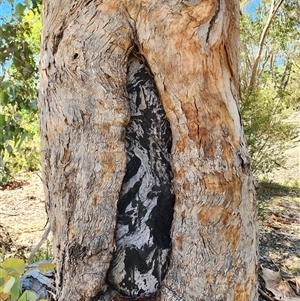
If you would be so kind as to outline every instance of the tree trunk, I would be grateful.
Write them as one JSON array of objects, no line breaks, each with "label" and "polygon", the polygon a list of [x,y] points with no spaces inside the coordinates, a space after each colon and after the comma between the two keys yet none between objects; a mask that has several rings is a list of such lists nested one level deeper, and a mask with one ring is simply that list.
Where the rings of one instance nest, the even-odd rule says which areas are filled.
[{"label": "tree trunk", "polygon": [[[144,298],[150,300],[206,300],[249,301],[256,300],[257,233],[256,208],[252,176],[238,109],[239,25],[239,0],[109,1],[44,0],[41,60],[41,78],[39,102],[42,144],[42,161],[48,212],[53,235],[53,245],[56,262],[56,283],[58,300],[122,300],[126,298]],[[172,150],[169,134],[170,130],[172,134]]]}]

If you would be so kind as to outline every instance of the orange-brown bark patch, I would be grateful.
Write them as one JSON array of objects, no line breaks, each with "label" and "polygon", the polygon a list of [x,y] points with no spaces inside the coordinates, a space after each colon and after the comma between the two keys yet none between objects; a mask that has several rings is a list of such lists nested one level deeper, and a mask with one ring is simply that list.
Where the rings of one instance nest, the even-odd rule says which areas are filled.
[{"label": "orange-brown bark patch", "polygon": [[102,4],[103,6],[103,10],[104,10],[108,13],[116,13],[117,9],[119,5],[119,1],[108,1]]},{"label": "orange-brown bark patch", "polygon": [[222,143],[223,157],[227,162],[227,168],[228,168],[226,172],[225,173],[227,179],[231,181],[232,175],[233,157],[231,145],[226,141],[223,141]]},{"label": "orange-brown bark patch", "polygon": [[241,225],[236,225],[238,226],[231,227],[227,227],[225,231],[225,238],[231,245],[231,251],[234,252],[236,251],[240,238],[239,236],[240,226]]},{"label": "orange-brown bark patch", "polygon": [[92,205],[94,208],[97,204],[97,197],[94,197],[92,201]]},{"label": "orange-brown bark patch", "polygon": [[[174,177],[179,179],[183,179],[185,178],[185,174],[186,172],[183,167],[180,166],[178,169],[174,170]],[[186,180],[187,182],[189,181],[187,180]]]},{"label": "orange-brown bark patch", "polygon": [[178,141],[177,146],[177,151],[182,152],[185,150],[187,144],[186,139],[186,137],[180,137],[182,138]]},{"label": "orange-brown bark patch", "polygon": [[227,190],[228,194],[227,194],[230,199],[229,199],[232,206],[234,208],[240,205],[242,199],[241,192],[241,181],[237,176],[233,176],[231,180],[230,179],[230,184]]},{"label": "orange-brown bark patch", "polygon": [[226,225],[230,224],[230,222],[232,218],[233,211],[232,207],[227,207],[229,208],[224,208],[224,209],[222,213],[221,219],[223,224]]},{"label": "orange-brown bark patch", "polygon": [[210,133],[209,133],[207,128],[202,127],[198,129],[198,134],[200,143],[199,147],[200,145],[203,149],[205,157],[210,157],[214,156],[215,152],[215,149],[213,141],[212,141]]},{"label": "orange-brown bark patch", "polygon": [[182,251],[183,249],[184,234],[180,234],[182,235],[179,235],[175,237],[175,241],[177,244],[179,250]]},{"label": "orange-brown bark patch", "polygon": [[226,182],[222,173],[215,172],[214,174],[205,174],[202,180],[201,181],[201,185],[203,188],[203,190],[212,191],[210,192],[217,193],[222,193],[227,192],[228,187],[228,183]]},{"label": "orange-brown bark patch", "polygon": [[191,188],[191,183],[190,182],[186,180],[186,182],[185,180],[182,186],[185,191],[189,191]]},{"label": "orange-brown bark patch", "polygon": [[197,216],[203,225],[207,225],[208,223],[216,221],[220,219],[223,211],[225,211],[224,210],[223,206],[213,206],[208,208],[204,206],[198,213]]},{"label": "orange-brown bark patch", "polygon": [[197,110],[195,104],[195,103],[190,100],[190,101],[183,104],[183,109],[186,117],[189,121],[193,121],[194,120],[198,117]]},{"label": "orange-brown bark patch", "polygon": [[64,151],[62,163],[66,163],[67,162],[68,154],[69,153],[67,148],[64,148]]},{"label": "orange-brown bark patch", "polygon": [[200,141],[199,131],[199,127],[197,123],[194,121],[189,121],[187,125],[188,126],[189,134],[189,138],[194,141],[197,146],[199,147]]},{"label": "orange-brown bark patch", "polygon": [[114,154],[112,154],[106,153],[104,158],[102,162],[102,167],[101,165],[103,172],[103,182],[105,183],[106,180],[110,178],[112,173],[116,170],[117,166],[115,161],[115,157]]},{"label": "orange-brown bark patch", "polygon": [[198,5],[194,6],[188,6],[185,10],[185,11],[191,19],[196,21],[198,23],[203,24],[210,21],[210,20],[213,16],[217,10],[218,4],[217,0],[202,0]]},{"label": "orange-brown bark patch", "polygon": [[247,281],[245,286],[242,287],[240,283],[237,283],[234,290],[234,300],[237,301],[248,301],[249,295],[249,290],[247,285],[248,281]]},{"label": "orange-brown bark patch", "polygon": [[110,132],[111,124],[107,122],[103,122],[101,125],[101,132],[104,133],[108,133]]}]

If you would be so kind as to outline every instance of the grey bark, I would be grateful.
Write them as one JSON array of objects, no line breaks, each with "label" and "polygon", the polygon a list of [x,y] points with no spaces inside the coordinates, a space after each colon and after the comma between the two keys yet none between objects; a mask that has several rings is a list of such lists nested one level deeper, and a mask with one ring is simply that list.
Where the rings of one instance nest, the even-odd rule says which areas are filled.
[{"label": "grey bark", "polygon": [[[56,262],[56,283],[59,300],[87,300],[106,288],[106,276],[112,257],[114,245],[114,231],[116,222],[117,202],[126,167],[126,156],[124,144],[125,127],[129,120],[129,108],[126,91],[127,58],[132,39],[130,25],[124,17],[122,8],[109,1],[101,4],[98,0],[85,2],[45,1],[43,11],[43,36],[41,56],[41,73],[39,101],[42,148],[41,153],[48,213],[53,235],[53,249]],[[113,15],[120,21],[111,23],[111,11],[114,6]],[[94,20],[101,20],[101,26]]]}]

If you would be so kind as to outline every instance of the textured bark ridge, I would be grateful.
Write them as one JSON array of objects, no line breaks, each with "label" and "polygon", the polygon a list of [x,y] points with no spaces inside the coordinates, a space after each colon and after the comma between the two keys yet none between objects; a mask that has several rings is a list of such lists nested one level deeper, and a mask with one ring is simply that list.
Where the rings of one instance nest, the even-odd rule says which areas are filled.
[{"label": "textured bark ridge", "polygon": [[142,57],[134,55],[129,62],[127,91],[129,95],[131,118],[126,130],[127,171],[123,181],[118,204],[118,217],[115,237],[116,241],[116,251],[108,275],[108,280],[113,287],[123,295],[133,297],[153,295],[160,286],[167,269],[171,243],[170,232],[173,214],[174,194],[171,185],[172,176],[169,161],[169,156],[171,148],[171,132],[169,123],[165,117],[165,113],[158,95],[153,78]]}]

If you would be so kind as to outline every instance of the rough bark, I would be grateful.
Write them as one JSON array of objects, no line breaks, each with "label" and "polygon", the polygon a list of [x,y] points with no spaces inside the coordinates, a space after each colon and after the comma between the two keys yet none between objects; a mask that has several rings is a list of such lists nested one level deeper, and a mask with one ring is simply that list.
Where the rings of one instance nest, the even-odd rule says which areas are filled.
[{"label": "rough bark", "polygon": [[[126,170],[125,129],[130,117],[130,112],[126,90],[126,73],[129,55],[135,43],[149,65],[172,132],[172,147],[170,163],[174,177],[172,183],[176,198],[171,232],[172,250],[169,268],[160,290],[154,298],[158,300],[204,300],[251,301],[257,299],[256,282],[256,268],[257,238],[256,209],[250,166],[238,109],[239,23],[239,1],[233,0],[113,1],[58,1],[44,0],[44,25],[42,45],[40,103],[43,166],[50,221],[54,238],[54,247],[57,264],[57,287],[59,291],[59,300],[90,300],[97,295],[99,300],[119,300],[123,299],[112,292],[102,295],[108,289],[106,276],[112,259],[118,200]],[[136,296],[129,284],[125,289],[129,295]],[[121,248],[116,241],[117,252]]]},{"label": "rough bark", "polygon": [[[116,221],[117,201],[125,171],[126,157],[124,146],[125,127],[129,120],[129,109],[126,90],[127,59],[132,40],[131,28],[124,11],[117,1],[52,1],[45,1],[43,10],[44,20],[41,60],[41,79],[39,100],[42,146],[42,160],[48,211],[53,237],[53,247],[57,265],[56,282],[59,300],[87,300],[106,287],[106,274],[109,267],[114,246],[114,230]],[[119,21],[111,23],[112,16]]]},{"label": "rough bark", "polygon": [[171,163],[174,176],[173,184],[176,198],[172,228],[172,250],[170,266],[165,279],[162,300],[252,300],[257,299],[256,284],[256,263],[257,243],[256,206],[250,166],[237,105],[238,97],[238,69],[239,63],[238,46],[239,10],[237,1],[198,1],[194,2],[153,4],[150,10],[140,10],[137,17],[138,39],[141,51],[145,56],[155,77],[157,86],[172,130],[172,150]]}]

